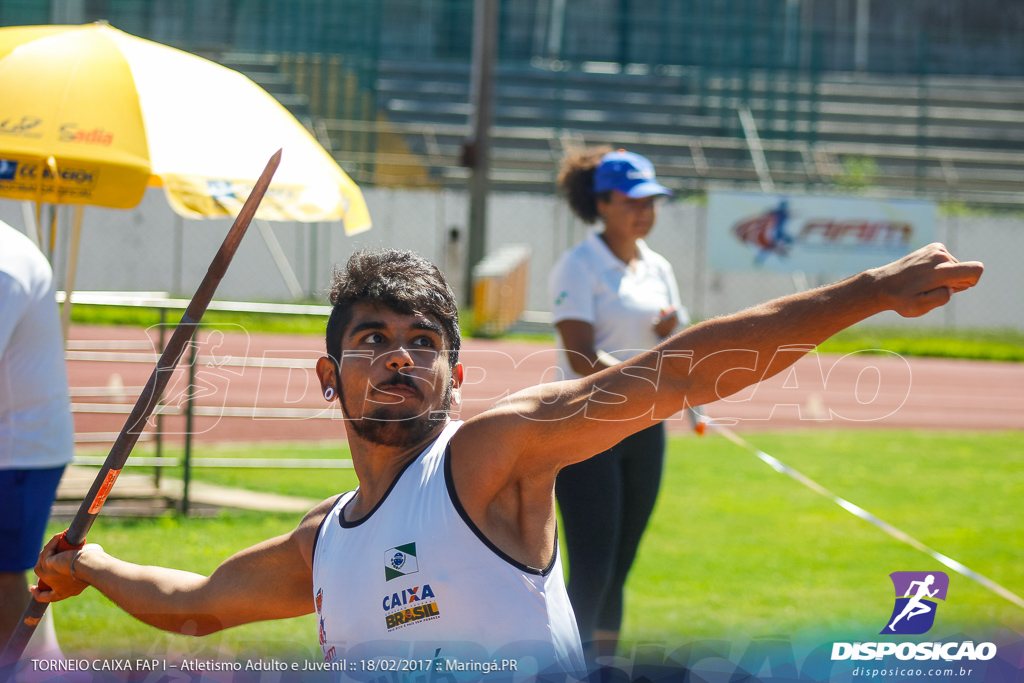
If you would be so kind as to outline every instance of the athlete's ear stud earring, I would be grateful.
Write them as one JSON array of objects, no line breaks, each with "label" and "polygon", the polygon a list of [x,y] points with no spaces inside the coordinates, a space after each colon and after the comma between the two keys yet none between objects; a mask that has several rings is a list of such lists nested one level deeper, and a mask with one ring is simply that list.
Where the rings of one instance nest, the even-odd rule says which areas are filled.
[{"label": "athlete's ear stud earring", "polygon": [[335,391],[333,387],[327,387],[324,391],[324,396],[325,400],[330,401],[334,399],[335,395]]}]

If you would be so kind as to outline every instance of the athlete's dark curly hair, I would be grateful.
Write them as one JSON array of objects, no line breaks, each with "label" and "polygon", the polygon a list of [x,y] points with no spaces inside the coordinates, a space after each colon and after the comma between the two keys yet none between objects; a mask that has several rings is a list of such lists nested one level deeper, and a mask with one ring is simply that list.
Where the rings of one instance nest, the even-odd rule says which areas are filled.
[{"label": "athlete's dark curly hair", "polygon": [[613,150],[607,146],[600,146],[569,151],[562,160],[557,182],[560,191],[566,198],[571,210],[583,221],[588,224],[595,223],[600,217],[597,206],[597,200],[609,201],[611,192],[593,193],[594,173],[603,156]]},{"label": "athlete's dark curly hair", "polygon": [[377,251],[358,251],[352,255],[343,269],[334,269],[329,300],[333,308],[326,327],[326,347],[328,355],[337,360],[341,349],[341,338],[351,318],[353,304],[368,303],[383,306],[403,314],[426,314],[436,318],[442,329],[450,367],[454,368],[458,361],[461,339],[458,323],[458,310],[454,294],[440,270],[426,259],[412,252],[389,249]]}]

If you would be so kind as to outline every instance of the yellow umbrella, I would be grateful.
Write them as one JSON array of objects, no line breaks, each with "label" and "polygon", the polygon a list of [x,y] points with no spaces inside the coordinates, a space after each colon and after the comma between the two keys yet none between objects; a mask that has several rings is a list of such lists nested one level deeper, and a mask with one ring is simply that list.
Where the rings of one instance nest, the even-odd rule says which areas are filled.
[{"label": "yellow umbrella", "polygon": [[269,156],[283,147],[283,160],[256,217],[271,220],[314,222],[344,220],[348,235],[370,228],[370,219],[361,192],[305,128],[270,95],[243,75],[194,55],[126,34],[101,22],[79,26],[0,27],[0,193],[0,197],[41,202],[130,208],[139,203],[147,186],[163,186],[174,211],[188,217],[236,215]]}]

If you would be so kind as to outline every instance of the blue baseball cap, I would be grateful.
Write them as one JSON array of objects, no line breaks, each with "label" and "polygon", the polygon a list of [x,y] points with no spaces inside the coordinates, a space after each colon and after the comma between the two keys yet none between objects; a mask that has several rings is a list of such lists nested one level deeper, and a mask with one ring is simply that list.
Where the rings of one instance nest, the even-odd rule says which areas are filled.
[{"label": "blue baseball cap", "polygon": [[615,190],[631,198],[640,198],[658,195],[674,195],[673,191],[657,182],[653,166],[649,160],[640,155],[622,150],[605,154],[595,170],[593,193],[598,193]]}]

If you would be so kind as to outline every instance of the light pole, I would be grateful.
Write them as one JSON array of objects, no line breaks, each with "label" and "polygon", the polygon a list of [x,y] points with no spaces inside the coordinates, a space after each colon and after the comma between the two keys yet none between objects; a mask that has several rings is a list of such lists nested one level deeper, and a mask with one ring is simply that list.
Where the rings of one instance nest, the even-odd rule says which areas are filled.
[{"label": "light pole", "polygon": [[470,99],[471,103],[470,125],[471,133],[463,148],[463,163],[471,169],[467,256],[466,264],[464,302],[471,305],[473,296],[473,267],[483,259],[486,252],[486,221],[490,160],[491,137],[490,133],[493,120],[493,100],[494,66],[496,57],[498,0],[475,0]]}]

